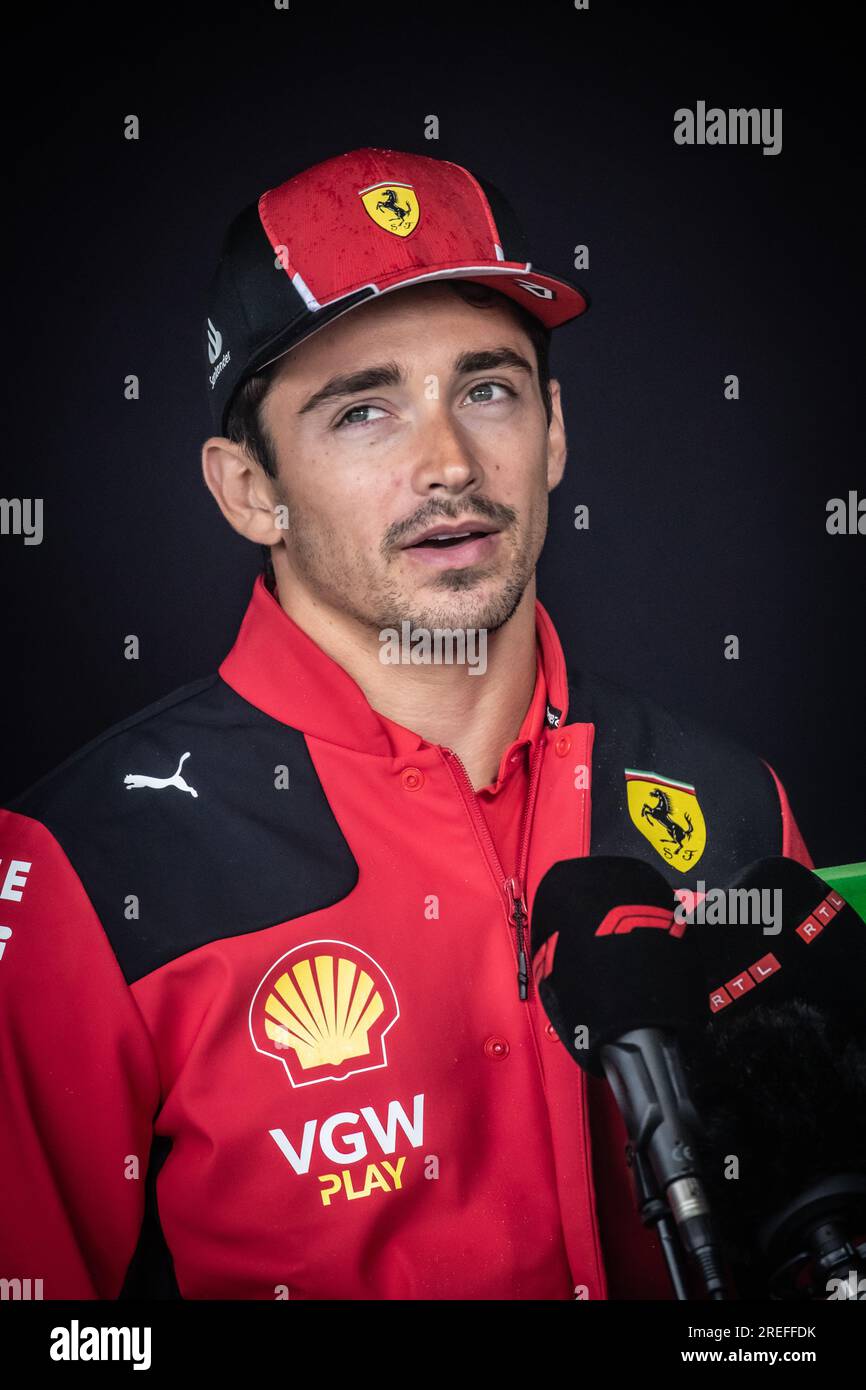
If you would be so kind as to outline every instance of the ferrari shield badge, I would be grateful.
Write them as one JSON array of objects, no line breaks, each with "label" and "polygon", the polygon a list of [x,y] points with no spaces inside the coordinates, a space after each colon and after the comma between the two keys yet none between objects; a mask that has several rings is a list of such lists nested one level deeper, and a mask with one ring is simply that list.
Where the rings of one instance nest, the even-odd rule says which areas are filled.
[{"label": "ferrari shield badge", "polygon": [[405,237],[415,230],[420,218],[420,207],[413,188],[410,184],[390,183],[381,183],[359,192],[365,209],[377,225],[399,237]]},{"label": "ferrari shield badge", "polygon": [[694,786],[639,769],[625,769],[628,808],[633,823],[668,864],[684,873],[691,869],[702,856],[706,843],[706,826]]}]

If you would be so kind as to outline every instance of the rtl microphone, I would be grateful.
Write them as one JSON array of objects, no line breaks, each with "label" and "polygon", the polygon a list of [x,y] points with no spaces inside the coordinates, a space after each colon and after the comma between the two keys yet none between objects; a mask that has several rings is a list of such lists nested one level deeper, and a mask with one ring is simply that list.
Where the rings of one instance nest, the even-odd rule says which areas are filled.
[{"label": "rtl microphone", "polygon": [[[595,1076],[606,1076],[622,1114],[635,1156],[635,1174],[640,1195],[662,1197],[675,1221],[682,1245],[700,1274],[711,1299],[726,1298],[719,1245],[706,1196],[696,1141],[698,1118],[689,1096],[676,1037],[699,1020],[703,977],[682,925],[676,921],[674,892],[654,867],[638,859],[599,856],[557,862],[541,880],[533,905],[531,939],[534,975],[540,998],[559,1037],[577,1063]],[[678,1298],[686,1297],[664,1238],[663,1247]]]},{"label": "rtl microphone", "polygon": [[712,890],[688,918],[687,934],[702,959],[706,988],[705,1023],[685,1039],[683,1053],[691,1093],[703,1122],[697,1136],[713,1204],[727,1238],[740,1292],[748,1297],[825,1298],[831,1280],[860,1282],[866,1268],[866,924],[838,893],[797,862],[778,857],[756,862],[727,890]]},{"label": "rtl microphone", "polygon": [[[684,919],[691,943],[700,954],[702,970],[709,988],[708,1011],[715,1017],[735,1006],[737,1015],[757,1002],[766,1003],[780,987],[786,998],[798,993],[831,1006],[840,1020],[845,1019],[854,1028],[866,1026],[866,923],[840,895],[809,869],[792,859],[778,856],[760,860],[747,867],[732,886],[710,891]],[[777,972],[785,972],[778,982],[771,982]]]}]

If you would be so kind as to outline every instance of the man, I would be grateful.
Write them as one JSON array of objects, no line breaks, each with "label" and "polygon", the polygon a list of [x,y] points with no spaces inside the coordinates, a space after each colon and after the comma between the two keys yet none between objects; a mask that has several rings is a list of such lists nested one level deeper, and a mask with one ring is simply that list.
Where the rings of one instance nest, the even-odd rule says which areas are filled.
[{"label": "man", "polygon": [[0,1276],[44,1279],[44,1297],[160,1294],[190,1298],[556,1299],[670,1296],[658,1244],[637,1221],[622,1153],[624,1133],[606,1086],[586,1081],[541,1011],[528,953],[533,894],[556,860],[602,853],[646,858],[676,887],[729,881],[744,862],[780,851],[810,862],[775,774],[758,758],[643,698],[570,668],[534,586],[549,500],[567,461],[560,384],[548,378],[548,332],[587,307],[577,288],[533,269],[503,196],[459,166],[431,158],[367,148],[328,160],[272,189],[233,223],[213,287],[207,326],[208,380],[217,432],[203,445],[203,477],[229,523],[268,555],[234,645],[218,670],[114,727],[21,797],[1,818],[6,1010]]}]

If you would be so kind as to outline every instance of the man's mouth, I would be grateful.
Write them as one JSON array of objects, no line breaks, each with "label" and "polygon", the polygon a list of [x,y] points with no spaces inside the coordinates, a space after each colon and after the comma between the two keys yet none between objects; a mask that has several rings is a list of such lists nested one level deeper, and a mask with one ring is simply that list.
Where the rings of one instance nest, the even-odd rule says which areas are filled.
[{"label": "man's mouth", "polygon": [[468,522],[432,527],[402,548],[404,552],[414,557],[417,561],[436,566],[462,565],[466,566],[479,563],[490,557],[494,551],[499,533],[494,527],[485,523]]},{"label": "man's mouth", "polygon": [[403,549],[416,549],[420,548],[441,549],[463,545],[469,541],[474,541],[495,533],[495,528],[483,524],[465,525],[442,525],[430,528],[419,537],[405,545]]},{"label": "man's mouth", "polygon": [[461,532],[452,534],[426,538],[422,541],[414,543],[407,548],[427,547],[441,549],[461,544],[466,540],[475,539],[486,533],[476,532]]}]

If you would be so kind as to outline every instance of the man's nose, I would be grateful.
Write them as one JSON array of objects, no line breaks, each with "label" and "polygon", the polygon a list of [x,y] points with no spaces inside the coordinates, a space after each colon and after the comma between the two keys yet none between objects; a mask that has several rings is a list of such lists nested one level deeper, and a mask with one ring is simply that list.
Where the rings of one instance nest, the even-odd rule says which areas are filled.
[{"label": "man's nose", "polygon": [[439,400],[427,403],[428,408],[422,415],[413,444],[415,455],[412,481],[417,492],[427,495],[435,487],[457,492],[479,487],[483,480],[483,469],[466,432],[461,429],[445,402]]}]

